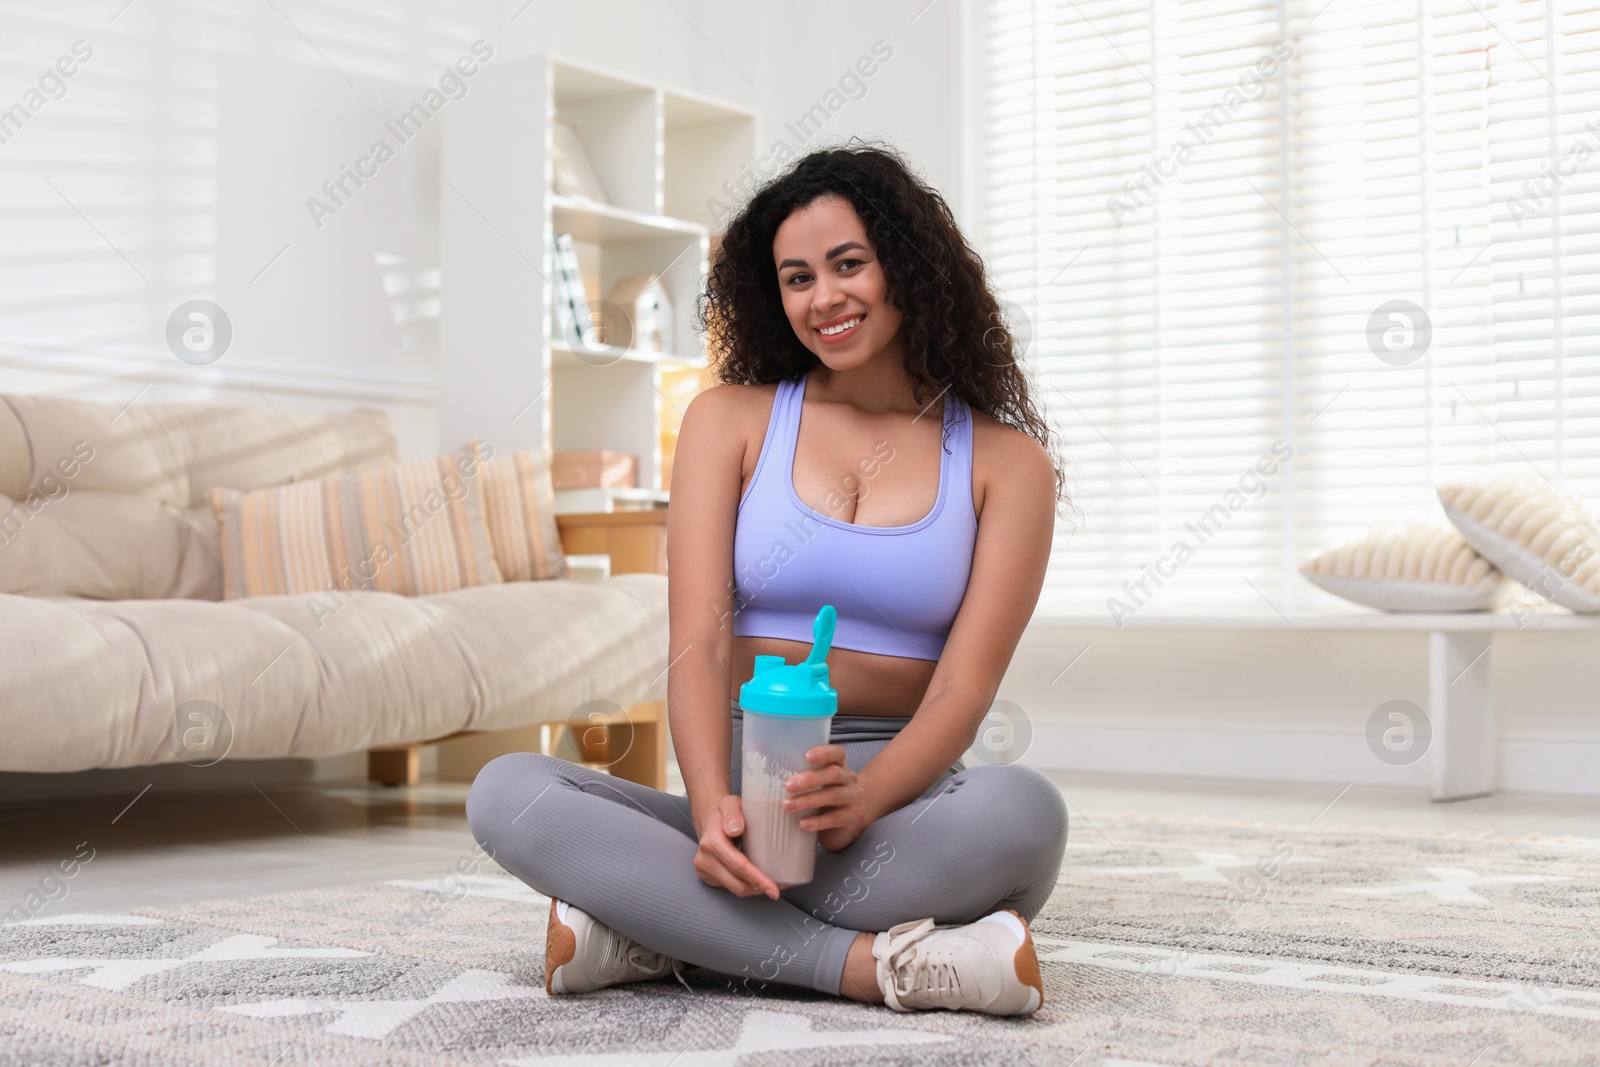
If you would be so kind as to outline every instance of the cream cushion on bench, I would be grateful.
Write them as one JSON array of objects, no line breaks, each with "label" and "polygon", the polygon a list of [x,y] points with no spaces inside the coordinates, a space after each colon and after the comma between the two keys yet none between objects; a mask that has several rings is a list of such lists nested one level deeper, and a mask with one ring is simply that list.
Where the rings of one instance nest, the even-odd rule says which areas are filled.
[{"label": "cream cushion on bench", "polygon": [[1503,584],[1503,576],[1454,529],[1444,526],[1411,525],[1379,533],[1324,553],[1306,562],[1300,569],[1303,576],[1324,590],[1353,602],[1389,611],[1423,612],[1484,610],[1492,606]]},{"label": "cream cushion on bench", "polygon": [[1449,484],[1436,489],[1446,514],[1470,544],[1510,577],[1557,604],[1581,613],[1600,613],[1600,529],[1580,501],[1536,480]]}]

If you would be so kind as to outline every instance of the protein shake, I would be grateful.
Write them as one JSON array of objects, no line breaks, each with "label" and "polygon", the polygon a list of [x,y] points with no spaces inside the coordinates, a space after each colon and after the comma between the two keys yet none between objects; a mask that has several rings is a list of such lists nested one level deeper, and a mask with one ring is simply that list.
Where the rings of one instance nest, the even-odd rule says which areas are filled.
[{"label": "protein shake", "polygon": [[827,744],[838,695],[829,685],[826,659],[834,632],[836,609],[824,604],[814,624],[814,646],[805,660],[790,666],[781,655],[757,655],[752,679],[741,686],[739,703],[743,713],[741,803],[747,825],[740,839],[744,853],[781,888],[808,883],[814,874],[817,833],[800,829],[799,822],[809,811],[785,811],[781,803],[789,795],[784,785],[790,777],[811,768],[804,758],[808,749]]}]

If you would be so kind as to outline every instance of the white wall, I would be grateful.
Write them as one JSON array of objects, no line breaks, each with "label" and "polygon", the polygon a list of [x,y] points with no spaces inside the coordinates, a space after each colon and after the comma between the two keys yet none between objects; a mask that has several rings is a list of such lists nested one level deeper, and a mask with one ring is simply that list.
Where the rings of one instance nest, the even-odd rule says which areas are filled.
[{"label": "white wall", "polygon": [[[382,133],[382,124],[482,33],[491,5],[424,2],[397,5],[385,17],[365,16],[331,3],[183,2],[176,0],[101,3],[46,6],[13,1],[0,10],[0,108],[19,101],[45,68],[80,39],[94,50],[59,98],[46,103],[0,150],[0,391],[59,392],[120,403],[215,401],[264,406],[263,392],[288,411],[380,404],[391,412],[410,451],[430,446],[432,393],[437,376],[436,133],[429,129],[319,230],[304,202]],[[229,351],[211,367],[192,367],[175,359],[165,344],[165,323],[176,304],[194,297],[212,298],[228,313],[235,334]]]}]

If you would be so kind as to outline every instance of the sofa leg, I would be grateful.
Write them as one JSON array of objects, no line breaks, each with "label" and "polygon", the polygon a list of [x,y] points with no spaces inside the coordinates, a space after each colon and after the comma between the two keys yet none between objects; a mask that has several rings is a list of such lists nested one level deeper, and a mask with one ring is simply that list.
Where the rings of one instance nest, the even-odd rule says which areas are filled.
[{"label": "sofa leg", "polygon": [[420,779],[420,744],[368,750],[368,781],[388,786],[415,785]]},{"label": "sofa leg", "polygon": [[543,734],[551,729],[551,724],[536,724],[531,726],[463,735],[437,746],[437,775],[440,780],[472,782],[485,765],[499,756],[511,753],[546,751]]},{"label": "sofa leg", "polygon": [[666,763],[667,745],[664,700],[635,705],[627,709],[628,722],[608,727],[610,751],[625,753],[608,768],[614,776],[662,790],[666,788]]}]

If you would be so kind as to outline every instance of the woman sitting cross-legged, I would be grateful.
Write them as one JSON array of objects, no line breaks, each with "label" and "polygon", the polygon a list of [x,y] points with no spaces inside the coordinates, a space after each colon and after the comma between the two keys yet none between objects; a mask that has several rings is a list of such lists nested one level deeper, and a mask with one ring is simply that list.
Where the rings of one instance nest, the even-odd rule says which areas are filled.
[{"label": "woman sitting cross-legged", "polygon": [[[943,198],[913,175],[894,151],[868,146],[812,152],[760,189],[726,227],[699,308],[719,382],[689,403],[675,458],[668,530],[669,718],[687,796],[672,795],[539,754],[504,755],[481,770],[466,803],[472,833],[502,866],[550,898],[545,982],[553,995],[666,976],[691,963],[739,978],[748,989],[773,980],[903,1010],[940,1008],[1023,1016],[1039,1008],[1044,992],[1028,926],[1054,889],[1067,838],[1066,804],[1049,779],[1017,764],[963,764],[1041,593],[1063,478],[981,261],[964,241]],[[807,753],[810,769],[786,783],[803,829],[819,831],[814,879],[782,888],[739,847],[748,822],[739,794],[742,715],[737,696],[760,654],[803,660],[823,604],[838,611],[828,671],[839,700],[830,742]]]}]

